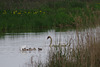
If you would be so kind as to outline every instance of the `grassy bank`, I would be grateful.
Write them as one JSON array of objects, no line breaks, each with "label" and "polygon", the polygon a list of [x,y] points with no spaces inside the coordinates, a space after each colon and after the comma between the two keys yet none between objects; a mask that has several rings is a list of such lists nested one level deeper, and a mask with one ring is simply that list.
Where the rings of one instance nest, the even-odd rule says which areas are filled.
[{"label": "grassy bank", "polygon": [[73,1],[66,0],[48,1],[50,0],[46,1],[44,0],[44,2],[39,0],[40,1],[31,0],[33,1],[29,0],[31,1],[24,0],[20,0],[16,1],[17,0],[7,1],[7,3],[6,0],[5,0],[1,2],[0,3],[2,3],[0,8],[0,32],[10,32],[27,31],[36,31],[34,30],[38,29],[42,30],[40,29],[57,28],[67,28],[71,27],[69,28],[84,27],[88,27],[90,24],[90,26],[94,25],[99,24],[98,19],[100,13],[99,9],[100,11],[100,4],[96,2],[83,1],[77,0],[78,1],[71,0]]}]

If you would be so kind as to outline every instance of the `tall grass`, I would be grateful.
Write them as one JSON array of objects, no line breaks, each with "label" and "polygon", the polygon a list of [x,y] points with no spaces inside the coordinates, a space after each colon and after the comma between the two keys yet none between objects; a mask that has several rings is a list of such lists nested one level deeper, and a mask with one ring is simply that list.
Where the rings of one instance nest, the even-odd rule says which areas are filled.
[{"label": "tall grass", "polygon": [[[74,39],[72,37],[70,40],[67,44],[67,47],[52,47],[48,53],[48,55],[47,62],[45,63],[39,62],[35,64],[35,66],[34,65],[32,62],[33,62],[31,57],[31,64],[33,66],[27,66],[29,67],[99,67],[100,65],[100,51],[99,53],[100,49],[100,39],[98,39],[98,37],[100,37],[99,32],[96,32],[96,36],[91,32],[88,32],[84,34],[79,34],[79,31],[76,31],[77,39],[78,40],[74,40],[78,42],[77,43],[73,43]],[[96,37],[97,36],[98,36],[97,38]]]},{"label": "tall grass", "polygon": [[73,1],[65,0],[55,0],[57,1],[51,0],[53,1],[49,0],[38,1],[32,0],[29,1],[25,0],[14,0],[8,1],[5,0],[1,2],[0,3],[2,3],[0,8],[0,32],[7,32],[14,31],[12,32],[19,31],[33,31],[37,28],[39,29],[56,28],[60,28],[62,27],[67,28],[71,27],[69,28],[84,27],[88,27],[90,25],[96,25],[98,22],[95,21],[98,19],[100,13],[99,9],[100,11],[100,4],[95,2],[93,3],[85,1],[77,0],[78,1],[71,0]]},{"label": "tall grass", "polygon": [[[54,51],[52,48],[51,51],[49,53],[48,63],[47,61],[46,65],[45,63],[43,67],[99,67],[100,65],[100,51],[99,53],[100,49],[100,44],[99,46],[100,42],[98,42],[94,36],[90,33],[91,34],[86,34],[88,35],[81,37],[83,36],[79,36],[82,38],[79,38],[77,46],[76,47],[75,44],[73,44],[74,46],[73,47],[69,46],[71,45],[71,43],[70,41],[67,47],[68,48],[63,48],[57,47],[59,48],[54,48]],[[85,44],[84,41],[84,37],[85,39]],[[78,33],[77,35],[79,35]],[[43,65],[42,63],[41,65]],[[78,36],[77,37],[78,39]]]}]

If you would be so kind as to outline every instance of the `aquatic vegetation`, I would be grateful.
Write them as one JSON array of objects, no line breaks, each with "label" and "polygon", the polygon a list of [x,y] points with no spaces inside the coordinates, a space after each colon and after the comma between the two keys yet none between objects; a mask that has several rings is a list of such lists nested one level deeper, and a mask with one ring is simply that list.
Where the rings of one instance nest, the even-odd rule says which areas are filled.
[{"label": "aquatic vegetation", "polygon": [[[91,34],[91,32],[85,35],[77,33],[79,32],[77,30],[76,34],[78,39],[78,44],[72,43],[73,42],[69,41],[68,45],[70,45],[65,48],[57,47],[52,48],[48,53],[49,55],[46,63],[42,63],[42,62],[38,63],[38,65],[36,66],[41,67],[40,64],[41,63],[42,66],[43,64],[43,67],[89,67],[93,66],[91,67],[96,67],[100,66],[100,51],[99,53],[100,49],[100,42],[98,41],[97,40],[95,36],[96,35]],[[84,44],[84,37],[85,39],[86,42]],[[72,40],[73,41],[74,41],[73,37]],[[97,36],[99,36],[98,34]]]}]

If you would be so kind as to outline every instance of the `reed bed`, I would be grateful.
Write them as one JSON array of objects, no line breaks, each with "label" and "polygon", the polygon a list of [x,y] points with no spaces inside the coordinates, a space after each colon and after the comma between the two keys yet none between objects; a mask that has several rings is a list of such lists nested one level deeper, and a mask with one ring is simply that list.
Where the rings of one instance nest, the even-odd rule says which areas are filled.
[{"label": "reed bed", "polygon": [[[75,46],[71,47],[71,42],[69,42],[66,48],[64,48],[58,47],[58,48],[56,47],[52,48],[49,52],[49,56],[47,57],[49,57],[47,62],[46,64],[42,64],[41,62],[41,64],[36,66],[37,67],[99,67],[100,65],[100,51],[99,53],[100,49],[100,44],[99,46],[100,42],[98,42],[96,38],[90,33],[89,33],[85,35],[84,38],[81,36],[80,35],[81,39],[80,37],[79,40],[77,44],[76,43],[76,47],[74,43],[73,45]],[[85,43],[83,43],[83,39],[85,38]],[[79,35],[78,33],[77,35]]]}]

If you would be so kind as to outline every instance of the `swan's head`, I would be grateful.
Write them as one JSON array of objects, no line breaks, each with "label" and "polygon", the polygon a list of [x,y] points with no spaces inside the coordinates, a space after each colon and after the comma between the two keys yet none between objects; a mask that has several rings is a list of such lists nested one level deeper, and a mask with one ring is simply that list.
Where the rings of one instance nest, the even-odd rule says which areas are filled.
[{"label": "swan's head", "polygon": [[51,40],[50,43],[50,47],[52,43],[52,39],[51,36],[48,36],[47,39],[51,38],[49,39]]},{"label": "swan's head", "polygon": [[51,38],[51,36],[48,36],[47,39]]}]

